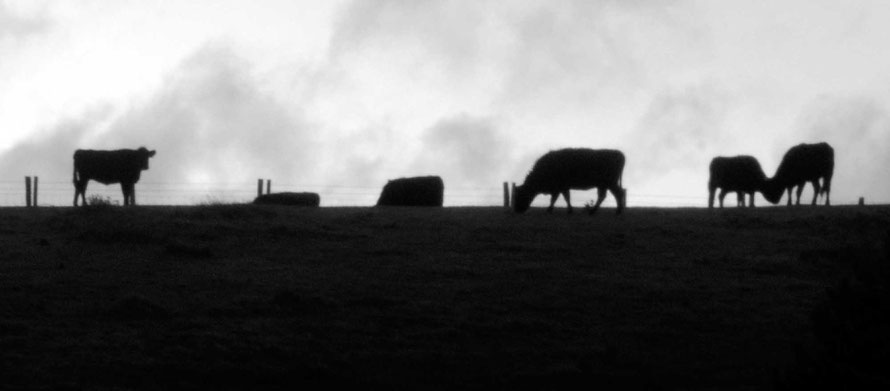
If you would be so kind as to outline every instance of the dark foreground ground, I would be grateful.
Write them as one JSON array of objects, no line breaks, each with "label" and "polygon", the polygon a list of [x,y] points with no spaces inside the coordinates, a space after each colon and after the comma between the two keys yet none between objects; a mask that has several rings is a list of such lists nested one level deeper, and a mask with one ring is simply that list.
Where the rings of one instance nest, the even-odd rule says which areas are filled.
[{"label": "dark foreground ground", "polygon": [[[886,262],[890,207],[760,208],[755,210],[629,209],[625,215],[547,214],[538,209],[518,216],[497,208],[338,208],[302,209],[240,205],[181,207],[0,209],[0,388],[41,389],[164,389],[208,387],[222,389],[292,389],[294,385],[392,389],[559,389],[581,387],[661,389],[754,389],[792,387],[827,371],[868,384],[887,380],[833,351],[877,344],[855,340],[858,330],[884,321],[878,315],[845,315],[837,294],[860,284],[856,265]],[[886,331],[864,331],[885,345]]]}]

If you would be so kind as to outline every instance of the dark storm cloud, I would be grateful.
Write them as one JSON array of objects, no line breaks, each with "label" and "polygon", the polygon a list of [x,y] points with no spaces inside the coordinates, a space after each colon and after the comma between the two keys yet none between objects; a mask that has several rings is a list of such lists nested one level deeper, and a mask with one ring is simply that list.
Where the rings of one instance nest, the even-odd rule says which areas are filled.
[{"label": "dark storm cloud", "polygon": [[500,134],[493,120],[486,118],[478,118],[463,113],[452,117],[442,119],[426,130],[422,135],[423,151],[413,166],[424,173],[442,175],[447,184],[454,184],[458,186],[473,186],[477,187],[494,186],[504,179],[511,163],[510,152],[513,148],[509,139]]},{"label": "dark storm cloud", "polygon": [[76,148],[108,149],[147,147],[158,151],[150,172],[143,176],[157,182],[196,182],[205,181],[227,183],[249,180],[259,177],[290,181],[309,176],[316,171],[308,165],[317,157],[309,127],[299,116],[299,110],[285,107],[263,92],[258,81],[251,76],[251,65],[224,46],[212,45],[200,50],[182,63],[166,80],[163,87],[145,101],[134,103],[108,123],[108,109],[71,121],[65,121],[45,132],[45,136],[14,147],[0,158],[0,168],[4,173],[21,171],[26,167],[33,167],[30,171],[43,177],[62,178],[71,171],[71,155]]},{"label": "dark storm cloud", "polygon": [[4,3],[0,3],[0,40],[9,37],[15,39],[41,33],[47,30],[50,24],[48,18],[42,15],[34,16],[23,16],[15,13]]}]

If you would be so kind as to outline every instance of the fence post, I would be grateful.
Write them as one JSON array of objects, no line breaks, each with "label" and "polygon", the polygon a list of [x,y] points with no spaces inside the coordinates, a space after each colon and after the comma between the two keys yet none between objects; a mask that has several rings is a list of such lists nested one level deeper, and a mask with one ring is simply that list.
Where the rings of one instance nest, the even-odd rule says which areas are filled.
[{"label": "fence post", "polygon": [[516,190],[516,183],[514,182],[512,182],[511,188],[511,192],[510,205],[511,207],[515,206]]},{"label": "fence post", "polygon": [[39,177],[35,176],[33,180],[33,206],[36,207],[38,206],[38,183]]},{"label": "fence post", "polygon": [[30,175],[25,177],[26,197],[26,207],[31,207],[32,196],[31,193],[31,179]]},{"label": "fence post", "polygon": [[505,208],[509,208],[510,204],[510,195],[509,191],[508,182],[503,182],[503,200],[504,206]]},{"label": "fence post", "polygon": [[267,179],[266,182],[266,194],[270,194],[271,192],[271,179]]},{"label": "fence post", "polygon": [[259,178],[257,184],[257,197],[261,196],[263,193],[262,194],[263,186],[263,179]]},{"label": "fence post", "polygon": [[858,201],[858,205],[860,206],[864,206],[865,204],[864,197],[860,197]]}]

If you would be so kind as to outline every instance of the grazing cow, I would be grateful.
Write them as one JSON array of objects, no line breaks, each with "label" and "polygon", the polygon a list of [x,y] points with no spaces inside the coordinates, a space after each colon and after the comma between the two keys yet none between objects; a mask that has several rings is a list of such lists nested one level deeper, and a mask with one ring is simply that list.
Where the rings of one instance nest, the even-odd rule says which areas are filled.
[{"label": "grazing cow", "polygon": [[443,205],[444,185],[443,180],[437,176],[424,176],[422,177],[416,177],[402,178],[391,180],[385,185],[377,202],[377,206],[427,206],[440,207]]},{"label": "grazing cow", "polygon": [[792,189],[797,186],[796,197],[796,204],[800,206],[800,197],[806,182],[811,182],[814,188],[814,193],[811,205],[816,205],[818,197],[824,193],[825,197],[825,205],[830,205],[830,190],[834,164],[834,149],[828,144],[823,142],[815,144],[800,144],[789,149],[785,154],[773,177],[767,180],[764,185],[763,194],[768,201],[774,204],[778,203],[786,189],[788,193],[788,206],[792,205]]},{"label": "grazing cow", "polygon": [[597,150],[581,148],[568,148],[548,152],[537,160],[522,185],[515,189],[514,210],[519,213],[525,212],[538,194],[547,193],[551,195],[550,207],[546,210],[551,213],[560,194],[564,196],[569,213],[573,213],[570,201],[570,189],[586,190],[596,187],[598,191],[598,198],[595,205],[590,210],[590,214],[596,212],[609,190],[616,199],[618,215],[624,210],[626,192],[621,186],[625,157],[620,150]]},{"label": "grazing cow", "polygon": [[149,168],[149,159],[155,155],[156,151],[150,151],[142,147],[136,150],[126,149],[109,151],[101,150],[76,150],[73,157],[74,161],[73,181],[75,186],[74,207],[78,206],[78,196],[80,196],[83,206],[87,205],[85,195],[88,182],[92,179],[104,184],[120,183],[124,198],[124,205],[135,205],[135,196],[134,185],[139,180],[141,171]]},{"label": "grazing cow", "polygon": [[281,205],[295,206],[318,207],[320,204],[320,196],[316,193],[302,192],[298,193],[292,192],[283,192],[260,195],[254,200],[254,204]]},{"label": "grazing cow", "polygon": [[745,155],[732,157],[715,157],[711,162],[709,168],[710,176],[708,184],[709,196],[708,207],[713,208],[716,188],[720,188],[719,201],[719,207],[723,208],[724,197],[729,192],[737,192],[738,206],[745,206],[745,194],[750,196],[749,206],[754,208],[754,193],[761,190],[767,178],[756,158]]}]

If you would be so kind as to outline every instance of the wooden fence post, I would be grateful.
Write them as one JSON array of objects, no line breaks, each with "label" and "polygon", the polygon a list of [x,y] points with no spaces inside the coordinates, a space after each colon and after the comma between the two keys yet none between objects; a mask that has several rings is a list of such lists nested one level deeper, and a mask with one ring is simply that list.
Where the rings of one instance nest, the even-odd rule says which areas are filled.
[{"label": "wooden fence post", "polygon": [[257,197],[261,196],[263,193],[263,179],[259,178],[257,184]]},{"label": "wooden fence post", "polygon": [[505,209],[510,207],[510,194],[508,184],[508,182],[503,182],[503,201]]},{"label": "wooden fence post", "polygon": [[37,207],[38,205],[38,185],[39,177],[35,176],[33,180],[33,207]]},{"label": "wooden fence post", "polygon": [[31,179],[30,175],[25,177],[26,197],[26,207],[31,207],[32,196],[31,193]]},{"label": "wooden fence post", "polygon": [[267,179],[266,182],[266,194],[270,194],[271,192],[271,179]]},{"label": "wooden fence post", "polygon": [[859,206],[864,206],[865,204],[864,197],[860,197],[858,203]]},{"label": "wooden fence post", "polygon": [[515,206],[515,205],[516,199],[515,201],[516,195],[516,183],[514,182],[512,182],[511,191],[510,205],[511,207]]}]

